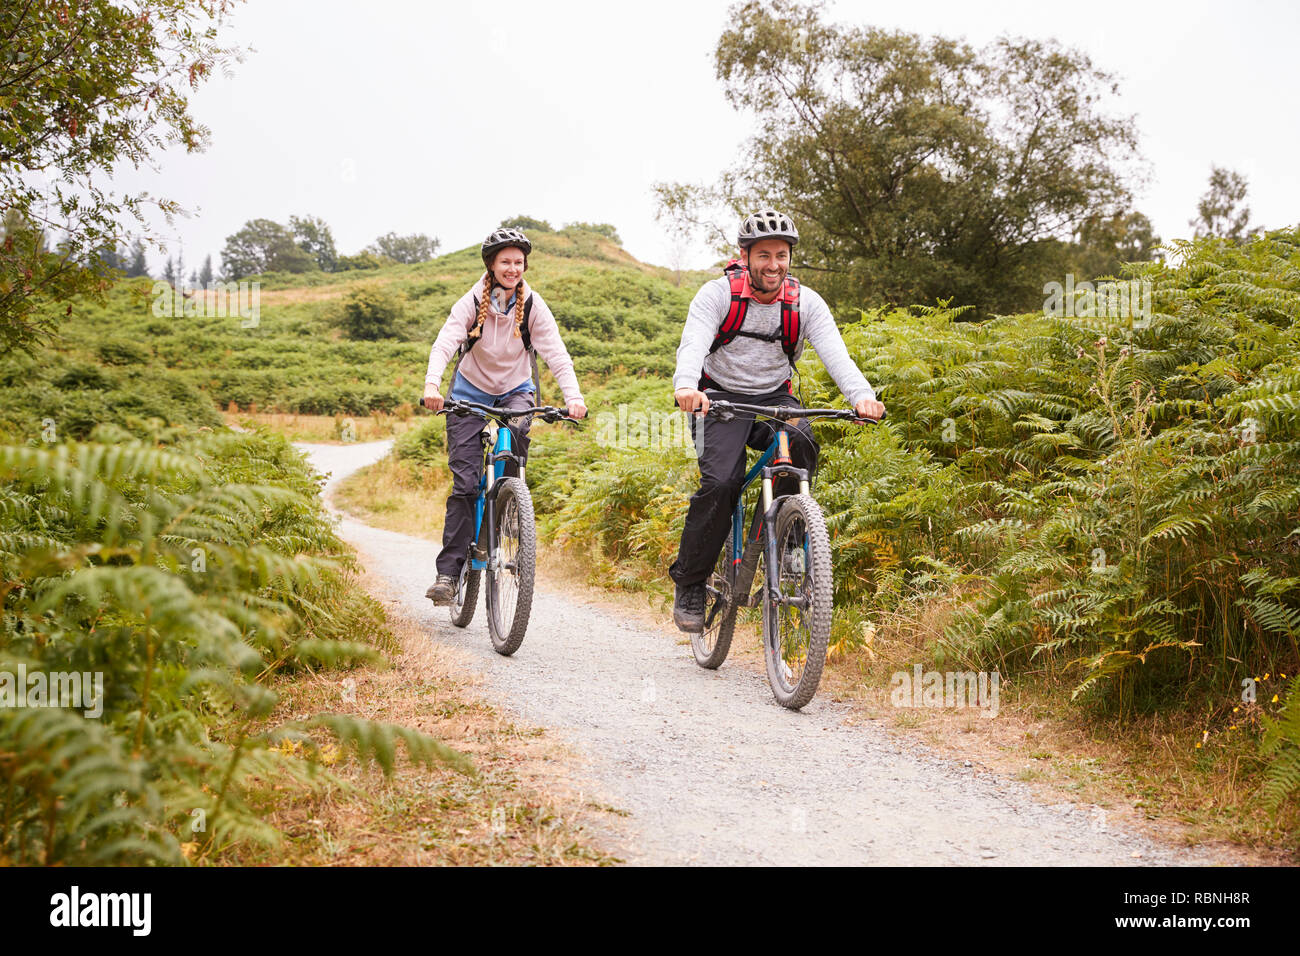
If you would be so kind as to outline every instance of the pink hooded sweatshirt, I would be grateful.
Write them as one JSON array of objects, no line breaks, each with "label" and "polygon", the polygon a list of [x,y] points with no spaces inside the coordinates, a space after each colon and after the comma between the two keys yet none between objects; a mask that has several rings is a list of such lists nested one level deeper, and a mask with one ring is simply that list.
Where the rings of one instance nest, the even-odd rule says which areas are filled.
[{"label": "pink hooded sweatshirt", "polygon": [[[521,337],[516,337],[514,309],[508,315],[498,311],[490,296],[489,306],[479,341],[461,361],[458,369],[470,384],[490,394],[499,395],[506,393],[531,379],[531,368]],[[528,321],[532,346],[545,361],[560,386],[566,403],[582,400],[572,361],[562,340],[553,314],[540,295],[536,293],[521,278],[518,295],[533,295],[533,303]],[[447,365],[467,338],[477,319],[473,298],[482,295],[483,275],[479,281],[455,304],[431,349],[426,381],[442,390],[441,381]]]}]

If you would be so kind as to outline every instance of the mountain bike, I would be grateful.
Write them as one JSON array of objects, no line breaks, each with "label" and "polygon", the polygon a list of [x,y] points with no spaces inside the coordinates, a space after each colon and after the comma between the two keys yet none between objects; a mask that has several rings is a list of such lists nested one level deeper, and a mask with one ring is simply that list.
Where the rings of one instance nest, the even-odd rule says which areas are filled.
[{"label": "mountain bike", "polygon": [[[767,675],[777,702],[796,711],[807,704],[816,692],[824,665],[831,630],[833,587],[829,539],[820,507],[811,494],[809,472],[793,465],[785,423],[798,419],[836,419],[876,424],[876,419],[860,418],[851,410],[749,405],[718,400],[711,403],[707,416],[726,422],[742,412],[780,423],[771,443],[745,475],[732,518],[730,532],[707,583],[703,630],[690,636],[695,660],[702,668],[717,669],[728,655],[739,608],[762,606],[763,645]],[[758,478],[761,490],[754,503],[748,536],[743,533],[746,490]],[[774,480],[785,475],[798,480],[798,494],[773,496]],[[764,568],[758,589],[751,592],[760,561]]]},{"label": "mountain bike", "polygon": [[[546,422],[567,421],[576,423],[564,409],[548,406],[514,409],[498,408],[473,402],[447,399],[439,414],[480,415],[489,419],[482,436],[483,466],[474,509],[474,537],[459,576],[456,595],[449,610],[452,624],[464,628],[474,619],[482,572],[486,572],[486,605],[489,633],[494,649],[506,657],[516,652],[522,643],[531,610],[536,560],[536,536],[534,512],[530,493],[526,484],[524,459],[513,449],[513,434],[506,425],[510,419],[535,414]],[[517,465],[518,477],[505,477],[507,462]]]}]

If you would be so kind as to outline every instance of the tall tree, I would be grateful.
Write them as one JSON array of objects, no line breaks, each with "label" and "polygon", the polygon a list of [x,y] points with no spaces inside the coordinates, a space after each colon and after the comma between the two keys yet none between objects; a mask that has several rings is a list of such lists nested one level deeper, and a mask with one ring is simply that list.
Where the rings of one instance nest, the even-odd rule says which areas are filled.
[{"label": "tall tree", "polygon": [[165,262],[163,273],[163,279],[169,284],[175,286],[177,279],[177,271],[173,259],[170,255]]},{"label": "tall tree", "polygon": [[1102,112],[1101,104],[1115,88],[1112,77],[1093,67],[1087,56],[1054,43],[1003,37],[980,50],[946,38],[826,22],[822,4],[801,5],[790,0],[753,0],[733,6],[715,52],[716,73],[732,106],[753,117],[756,135],[741,152],[742,160],[711,187],[658,184],[660,206],[682,221],[707,221],[709,207],[724,211],[727,224],[719,233],[734,243],[735,223],[748,210],[778,206],[795,217],[801,235],[794,266],[817,275],[817,288],[840,302],[932,302],[943,297],[983,312],[1019,310],[1039,305],[1044,275],[1060,272],[1067,239],[1088,216],[1117,214],[1131,207],[1123,163],[1137,154],[1132,120]]},{"label": "tall tree", "polygon": [[145,245],[142,239],[136,238],[131,245],[130,257],[126,271],[128,277],[148,277],[148,265]]},{"label": "tall tree", "polygon": [[207,254],[205,258],[198,276],[198,285],[202,288],[207,288],[213,281],[214,275],[211,254]]},{"label": "tall tree", "polygon": [[397,262],[408,264],[431,260],[441,242],[437,239],[423,234],[414,234],[406,236],[398,236],[394,231],[380,237],[365,250],[381,256],[387,256]]},{"label": "tall tree", "polygon": [[320,268],[315,259],[298,245],[289,229],[269,219],[249,220],[239,231],[227,237],[222,253],[223,269],[227,280],[235,280],[262,273],[277,271],[300,273]]},{"label": "tall tree", "polygon": [[72,3],[34,0],[0,4],[0,117],[0,206],[66,235],[54,249],[19,240],[0,248],[0,352],[13,348],[30,350],[53,333],[56,310],[37,308],[40,298],[62,300],[103,288],[104,280],[85,266],[90,252],[120,239],[123,214],[144,224],[143,207],[158,204],[166,214],[180,211],[174,202],[114,191],[106,181],[116,167],[141,164],[167,144],[179,144],[189,151],[202,150],[209,134],[189,112],[188,95],[200,80],[237,57],[239,51],[219,45],[219,33],[233,0],[151,0],[146,4],[88,0]]},{"label": "tall tree", "polygon": [[1213,236],[1234,240],[1242,240],[1253,230],[1248,226],[1251,210],[1245,203],[1248,187],[1245,177],[1234,171],[1216,165],[1212,167],[1207,191],[1198,202],[1196,217],[1188,222],[1197,237]]},{"label": "tall tree", "polygon": [[315,259],[321,271],[331,272],[336,270],[338,257],[330,227],[321,218],[310,216],[299,217],[291,216],[289,222],[289,228],[298,246]]},{"label": "tall tree", "polygon": [[1152,261],[1162,240],[1154,232],[1150,220],[1140,212],[1133,211],[1110,217],[1092,217],[1082,223],[1070,253],[1070,271],[1082,280],[1105,276],[1118,276],[1124,263]]}]

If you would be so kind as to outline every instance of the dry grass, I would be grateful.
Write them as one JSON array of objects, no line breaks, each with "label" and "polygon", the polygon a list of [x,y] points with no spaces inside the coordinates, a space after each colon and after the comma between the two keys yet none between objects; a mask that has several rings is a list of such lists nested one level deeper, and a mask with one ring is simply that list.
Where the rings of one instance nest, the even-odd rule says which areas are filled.
[{"label": "dry grass", "polygon": [[262,427],[281,434],[291,441],[322,443],[366,442],[399,437],[417,424],[413,414],[413,405],[399,405],[393,414],[375,412],[368,416],[318,415],[257,411],[256,406],[242,411],[232,402],[223,414],[226,425],[251,430]]},{"label": "dry grass", "polygon": [[[391,778],[350,758],[327,768],[342,782],[311,793],[289,790],[260,794],[266,819],[286,836],[279,848],[228,853],[222,861],[229,864],[352,865],[603,865],[621,862],[606,849],[616,841],[623,814],[580,793],[568,782],[576,772],[576,757],[547,738],[545,728],[522,726],[481,698],[465,673],[471,669],[459,652],[433,642],[413,624],[390,610],[390,624],[401,646],[391,668],[359,668],[344,674],[290,676],[276,684],[282,698],[275,718],[285,720],[320,712],[335,712],[406,725],[437,738],[471,758],[478,775],[470,777],[439,765],[433,769],[401,763]],[[367,575],[360,583],[379,598],[384,595],[383,583]],[[345,696],[343,679],[354,681]]]},{"label": "dry grass", "polygon": [[1000,681],[997,717],[989,718],[978,708],[899,708],[891,700],[892,674],[931,660],[933,647],[954,611],[971,596],[952,593],[919,604],[905,614],[880,616],[871,643],[843,651],[824,674],[821,691],[853,707],[853,721],[878,721],[891,730],[917,737],[944,756],[966,760],[1010,778],[1033,784],[1046,799],[1091,803],[1103,809],[1110,824],[1127,824],[1176,843],[1234,844],[1243,863],[1296,863],[1297,813],[1293,806],[1275,821],[1259,805],[1256,794],[1260,781],[1254,741],[1244,736],[1212,738],[1198,749],[1204,730],[1193,713],[1181,709],[1124,723],[1094,716],[1069,701],[1074,681],[1052,666]]},{"label": "dry grass", "polygon": [[426,468],[400,461],[391,455],[344,480],[332,493],[335,505],[374,527],[405,533],[435,541],[440,540],[450,475],[446,468]]}]

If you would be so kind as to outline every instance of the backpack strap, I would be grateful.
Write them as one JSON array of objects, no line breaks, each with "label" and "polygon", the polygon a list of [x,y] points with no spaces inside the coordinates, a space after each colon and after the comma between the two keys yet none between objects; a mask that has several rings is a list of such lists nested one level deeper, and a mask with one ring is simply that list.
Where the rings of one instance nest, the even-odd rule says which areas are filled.
[{"label": "backpack strap", "polygon": [[787,275],[784,281],[781,299],[781,331],[782,347],[792,367],[795,363],[794,355],[799,342],[801,321],[800,314],[800,284],[793,276]]},{"label": "backpack strap", "polygon": [[[521,331],[521,336],[524,347],[529,353],[533,353],[530,330],[530,317],[533,305],[533,293],[530,292],[524,303],[523,321]],[[535,357],[533,363],[536,367]]]},{"label": "backpack strap", "polygon": [[743,294],[746,278],[744,266],[737,260],[733,260],[724,270],[724,274],[730,281],[730,302],[727,314],[721,324],[709,349],[710,354],[735,339],[743,325],[748,306],[748,300]]},{"label": "backpack strap", "polygon": [[801,328],[800,305],[800,283],[792,276],[786,275],[779,301],[781,305],[779,334],[770,336],[742,332],[749,301],[743,294],[745,286],[745,270],[738,260],[733,260],[724,271],[730,282],[731,296],[728,312],[720,326],[709,349],[711,354],[741,335],[774,341],[779,337],[784,351],[792,366],[799,341]]}]

